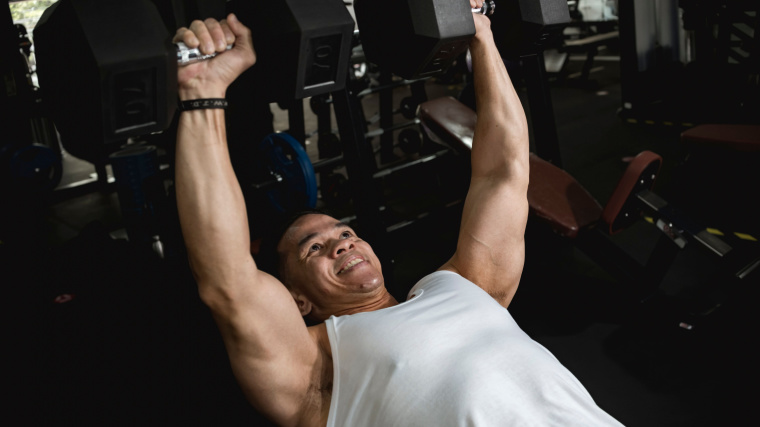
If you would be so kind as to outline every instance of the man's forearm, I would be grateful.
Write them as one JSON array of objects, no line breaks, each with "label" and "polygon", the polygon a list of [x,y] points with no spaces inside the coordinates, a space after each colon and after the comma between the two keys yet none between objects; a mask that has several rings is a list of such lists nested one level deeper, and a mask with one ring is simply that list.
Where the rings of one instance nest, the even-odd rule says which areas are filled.
[{"label": "man's forearm", "polygon": [[242,192],[231,165],[227,146],[223,110],[209,109],[183,112],[180,117],[177,140],[176,173],[177,200],[181,225],[193,270],[200,282],[210,278],[219,279],[228,274],[235,274],[236,267],[250,262],[249,248],[250,242],[246,210]]},{"label": "man's forearm", "polygon": [[527,166],[529,149],[528,142],[528,128],[523,108],[507,72],[502,59],[493,41],[490,31],[477,35],[470,45],[472,58],[474,82],[478,117],[475,132],[475,143],[473,147],[473,176],[483,176],[504,171],[505,162],[524,161]]}]

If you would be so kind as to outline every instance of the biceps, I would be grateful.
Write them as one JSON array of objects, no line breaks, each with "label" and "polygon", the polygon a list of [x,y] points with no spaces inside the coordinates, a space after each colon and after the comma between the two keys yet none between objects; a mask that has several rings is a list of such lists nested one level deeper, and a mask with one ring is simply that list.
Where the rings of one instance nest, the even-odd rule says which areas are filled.
[{"label": "biceps", "polygon": [[521,275],[525,256],[524,243],[524,234],[528,213],[527,195],[515,186],[503,185],[473,185],[467,198],[465,205],[456,253],[451,262],[462,275],[478,285],[501,301],[510,300],[515,291]]},{"label": "biceps", "polygon": [[523,185],[509,182],[505,183],[498,182],[494,183],[473,181],[465,203],[459,239],[464,248],[480,252],[487,249],[490,261],[499,266],[503,263],[505,257],[509,258],[513,246],[522,245],[528,212],[527,189],[523,189]]}]

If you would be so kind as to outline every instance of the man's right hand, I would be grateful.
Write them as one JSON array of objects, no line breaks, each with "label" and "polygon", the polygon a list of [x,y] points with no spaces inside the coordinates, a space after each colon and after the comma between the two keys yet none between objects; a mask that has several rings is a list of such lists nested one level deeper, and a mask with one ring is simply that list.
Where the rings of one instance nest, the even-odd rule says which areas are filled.
[{"label": "man's right hand", "polygon": [[[224,98],[228,86],[241,74],[256,62],[256,57],[252,42],[250,29],[241,23],[234,14],[230,14],[227,18],[220,21],[210,18],[203,21],[197,20],[192,22],[189,28],[183,27],[178,29],[173,39],[174,43],[183,42],[190,48],[197,48],[205,55],[215,53],[219,54],[211,60],[194,63],[180,68],[178,72],[179,93],[180,99],[217,98]],[[227,50],[227,45],[233,45],[233,49]]]},{"label": "man's right hand", "polygon": [[[473,17],[476,29],[475,38],[479,39],[488,36],[491,32],[490,25],[491,21],[487,16],[480,14],[473,14]],[[483,5],[483,0],[469,0],[472,9],[481,8]]]}]

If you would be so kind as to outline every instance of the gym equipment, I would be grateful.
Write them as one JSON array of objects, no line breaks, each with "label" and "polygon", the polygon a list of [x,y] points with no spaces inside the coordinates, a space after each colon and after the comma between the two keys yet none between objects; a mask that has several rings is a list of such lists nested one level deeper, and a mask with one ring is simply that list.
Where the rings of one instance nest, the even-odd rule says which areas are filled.
[{"label": "gym equipment", "polygon": [[475,28],[472,16],[473,11],[465,1],[431,0],[408,1],[404,0],[358,0],[353,4],[363,48],[368,60],[393,73],[407,79],[417,78],[442,72],[448,68],[456,58],[466,50],[470,40],[475,35]]},{"label": "gym equipment", "polygon": [[760,152],[760,125],[720,124],[703,124],[684,131],[681,135],[681,141],[692,146],[707,147],[730,150],[736,152]]},{"label": "gym equipment", "polygon": [[312,111],[317,117],[317,123],[318,151],[320,159],[329,158],[339,156],[341,152],[339,137],[333,133],[332,124],[332,115],[331,100],[329,95],[319,95],[310,98],[310,106]]},{"label": "gym equipment", "polygon": [[417,129],[412,129],[408,128],[401,131],[398,136],[399,146],[404,153],[411,154],[420,152],[422,145],[422,137],[420,133]]},{"label": "gym equipment", "polygon": [[308,156],[298,141],[287,133],[272,133],[262,140],[259,145],[261,168],[268,171],[277,183],[284,187],[269,189],[265,189],[267,196],[275,208],[280,212],[284,212],[307,207],[312,208],[316,206],[317,196],[317,185],[314,169]]},{"label": "gym equipment", "polygon": [[62,176],[62,161],[60,155],[45,145],[34,143],[22,144],[9,142],[0,146],[0,178],[9,183],[14,187],[24,192],[43,192],[52,190],[60,183]]},{"label": "gym equipment", "polygon": [[471,9],[472,13],[477,14],[489,15],[489,16],[493,14],[495,10],[495,2],[492,0],[488,1],[484,1],[482,7],[478,8],[473,8]]},{"label": "gym equipment", "polygon": [[[162,131],[169,127],[176,109],[176,72],[178,52],[154,4],[149,0],[120,1],[116,0],[62,0],[46,9],[34,31],[40,83],[51,114],[61,134],[67,152],[94,163],[131,137]],[[252,28],[259,64],[249,70],[256,78],[247,80],[255,86],[256,96],[286,101],[341,89],[345,84],[352,33],[354,24],[344,5],[336,0],[288,0],[277,2],[230,2],[229,6],[248,27]]]},{"label": "gym equipment", "polygon": [[176,49],[170,42],[171,38],[153,4],[147,0],[129,1],[61,0],[45,10],[34,31],[37,68],[43,98],[60,133],[66,150],[75,156],[95,163],[106,155],[103,145],[118,147],[129,137],[161,131],[169,126],[176,109],[177,72]]},{"label": "gym equipment", "polygon": [[165,194],[163,179],[159,176],[160,170],[157,147],[149,145],[138,145],[133,147],[128,147],[111,154],[109,158],[111,163],[119,200],[120,208],[128,237],[131,242],[140,243],[152,243],[158,240],[157,207],[158,202],[164,198]]},{"label": "gym equipment", "polygon": [[[189,48],[186,44],[182,42],[176,43],[177,57],[177,62],[179,66],[185,66],[194,63],[210,59],[218,55],[216,53],[208,54],[206,55],[202,54],[199,48]],[[226,50],[229,50],[234,46],[228,45]]]},{"label": "gym equipment", "polygon": [[[601,260],[600,265],[635,287],[647,297],[655,290],[666,273],[676,255],[690,240],[694,240],[722,259],[725,281],[746,283],[749,276],[760,264],[760,257],[738,255],[729,244],[676,210],[651,190],[662,162],[661,156],[645,150],[632,160],[604,208],[571,176],[563,170],[531,153],[530,158],[530,180],[528,195],[531,213],[548,224],[555,233],[572,239],[585,252]],[[471,150],[476,116],[474,112],[453,98],[444,97],[420,105],[420,119],[432,138],[436,138],[465,152]],[[645,210],[654,214],[653,224],[663,232],[646,265],[642,266],[628,256],[604,235],[592,231],[604,228],[607,235],[616,233],[632,224]]]},{"label": "gym equipment", "polygon": [[403,117],[408,119],[412,119],[416,116],[416,112],[417,108],[420,103],[420,101],[410,96],[411,97],[406,97],[401,100],[400,105],[400,111]]},{"label": "gym equipment", "polygon": [[[686,128],[703,123],[728,123],[759,124],[760,110],[760,63],[756,60],[760,23],[757,3],[749,1],[717,1],[707,2],[686,0],[651,8],[639,2],[618,2],[620,36],[621,118],[631,123],[663,123],[670,126],[679,125]],[[698,91],[694,91],[705,81],[714,82]],[[671,55],[657,56],[667,50]]]},{"label": "gym equipment", "polygon": [[492,22],[491,28],[502,56],[516,59],[523,55],[539,52],[549,45],[561,42],[562,28],[571,20],[566,0],[509,0],[500,6],[498,15],[494,13],[495,2],[485,2],[483,9],[468,9],[466,3],[443,0],[423,0],[417,1],[395,0],[384,1],[372,0],[358,0],[353,4],[363,47],[368,60],[402,77],[410,79],[439,73],[449,68],[453,61],[467,50],[467,45],[476,31],[470,13],[481,13],[489,15]]},{"label": "gym equipment", "polygon": [[273,2],[242,0],[231,0],[227,5],[229,11],[235,13],[251,30],[258,63],[238,79],[255,86],[256,96],[262,96],[268,101],[285,102],[340,90],[345,87],[355,23],[343,2],[338,0],[281,0]]},{"label": "gym equipment", "polygon": [[504,58],[517,59],[522,56],[541,52],[549,46],[562,44],[562,31],[567,23],[571,22],[568,4],[567,0],[511,0],[499,5],[499,14],[494,14],[491,18],[492,23],[491,27],[498,49]]}]

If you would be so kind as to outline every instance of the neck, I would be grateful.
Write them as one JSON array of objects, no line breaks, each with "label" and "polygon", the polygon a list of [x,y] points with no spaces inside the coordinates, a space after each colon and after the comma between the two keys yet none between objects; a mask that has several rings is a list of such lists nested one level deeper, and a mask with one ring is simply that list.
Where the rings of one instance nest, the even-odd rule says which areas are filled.
[{"label": "neck", "polygon": [[344,313],[337,314],[335,315],[348,314],[353,314],[363,312],[368,312],[390,307],[397,305],[398,303],[394,297],[383,287],[382,289],[382,293],[375,298],[369,301],[364,304],[346,309]]},{"label": "neck", "polygon": [[370,299],[362,301],[359,303],[348,306],[335,308],[321,320],[323,320],[333,315],[338,316],[354,314],[374,311],[394,306],[398,304],[395,298],[383,287],[381,291],[377,295]]}]

